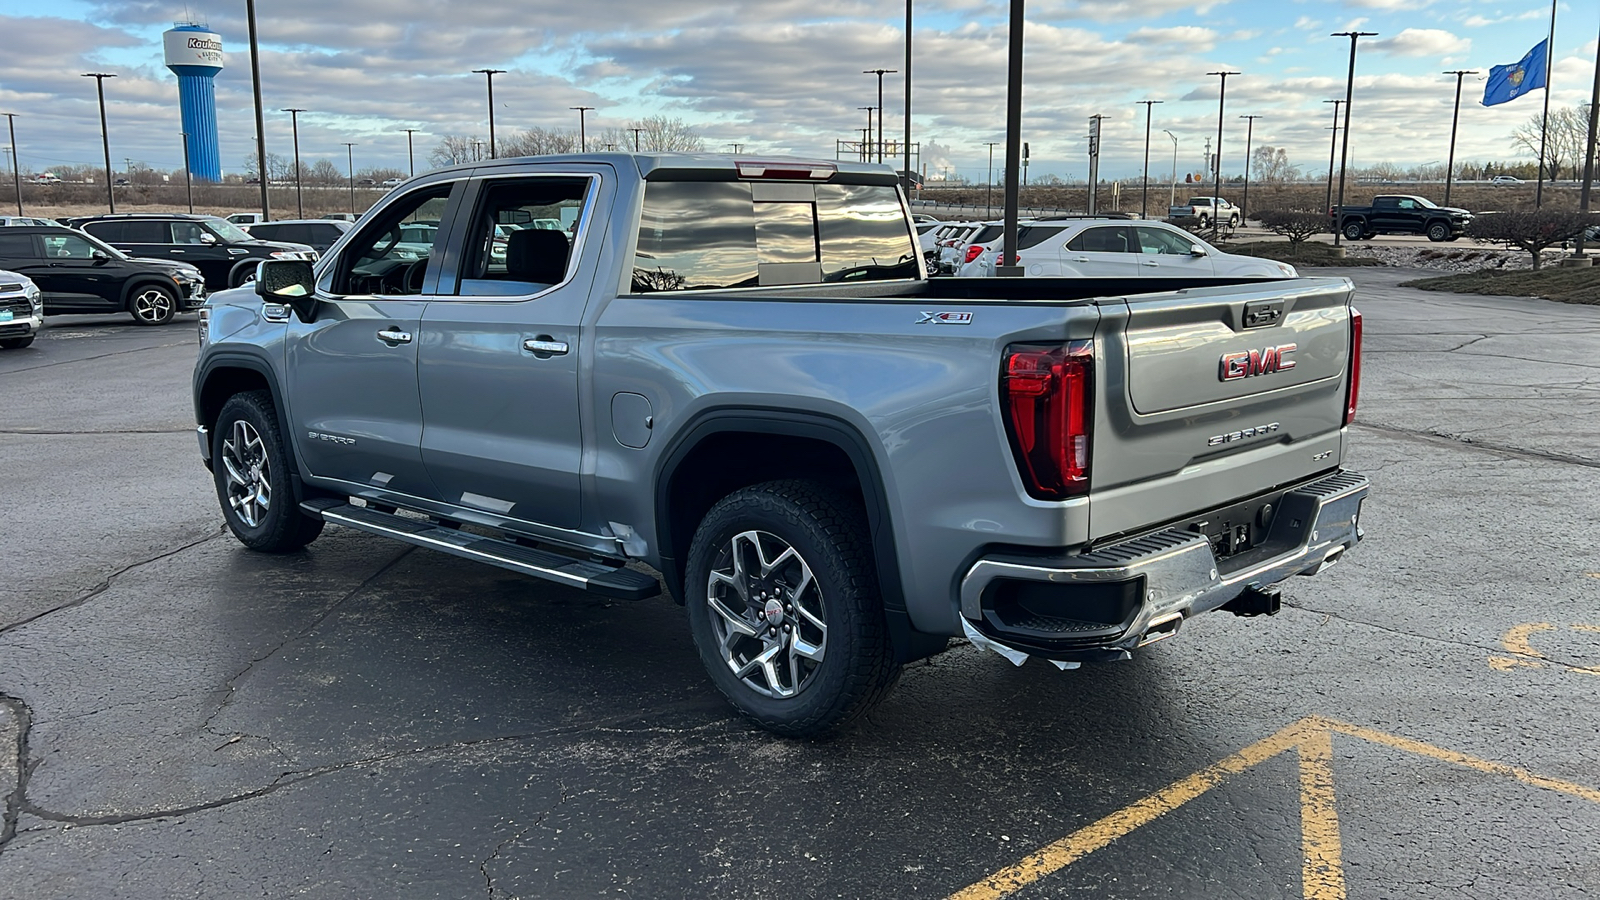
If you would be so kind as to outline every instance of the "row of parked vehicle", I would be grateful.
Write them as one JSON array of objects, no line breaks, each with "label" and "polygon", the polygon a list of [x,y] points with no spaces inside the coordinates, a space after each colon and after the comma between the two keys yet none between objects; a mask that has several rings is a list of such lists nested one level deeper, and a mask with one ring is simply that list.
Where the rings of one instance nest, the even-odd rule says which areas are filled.
[{"label": "row of parked vehicle", "polygon": [[[1224,253],[1188,231],[1163,222],[1133,219],[1124,215],[1068,215],[1025,220],[1019,223],[1015,264],[1029,277],[1297,277],[1297,271],[1290,265],[1269,259]],[[918,224],[921,245],[930,274],[980,277],[994,276],[1002,252],[1003,226],[1000,221],[974,222],[924,222]]]},{"label": "row of parked vehicle", "polygon": [[20,349],[31,344],[46,314],[128,312],[137,324],[155,326],[171,322],[177,313],[202,306],[212,286],[234,287],[253,279],[257,264],[266,259],[314,260],[352,226],[349,221],[297,220],[257,223],[242,227],[217,216],[182,214],[128,214],[78,217],[58,221],[36,217],[0,217],[0,313],[0,349]]}]

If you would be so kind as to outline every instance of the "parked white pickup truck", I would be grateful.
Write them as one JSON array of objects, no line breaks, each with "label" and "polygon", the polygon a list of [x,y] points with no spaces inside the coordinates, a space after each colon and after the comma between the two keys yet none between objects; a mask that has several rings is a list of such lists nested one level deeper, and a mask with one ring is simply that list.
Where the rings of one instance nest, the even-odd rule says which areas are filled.
[{"label": "parked white pickup truck", "polygon": [[1240,209],[1222,197],[1191,197],[1183,204],[1169,207],[1166,222],[1182,226],[1197,224],[1202,227],[1209,227],[1214,215],[1219,225],[1228,229],[1236,228],[1243,221]]}]

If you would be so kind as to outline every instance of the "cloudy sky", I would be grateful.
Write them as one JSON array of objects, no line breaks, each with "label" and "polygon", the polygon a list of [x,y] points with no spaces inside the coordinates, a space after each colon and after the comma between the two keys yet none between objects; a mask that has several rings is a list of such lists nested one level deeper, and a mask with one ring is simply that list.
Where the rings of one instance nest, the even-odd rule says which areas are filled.
[{"label": "cloudy sky", "polygon": [[[417,129],[417,159],[443,134],[487,134],[482,67],[508,69],[495,80],[497,130],[576,126],[575,106],[592,106],[589,127],[622,126],[631,118],[664,113],[695,123],[714,150],[738,141],[747,151],[833,157],[836,139],[858,137],[877,87],[867,68],[903,68],[905,5],[899,0],[774,0],[713,4],[689,0],[262,0],[258,5],[269,151],[290,154],[289,117],[278,109],[300,106],[302,155],[343,159],[342,141],[355,141],[356,166],[406,166],[406,128]],[[1538,93],[1492,109],[1477,105],[1489,66],[1517,61],[1546,34],[1550,6],[1531,0],[1029,0],[1024,82],[1025,138],[1031,143],[1034,175],[1085,176],[1087,116],[1106,115],[1102,176],[1138,175],[1144,148],[1144,100],[1156,100],[1151,173],[1171,167],[1173,147],[1162,128],[1178,136],[1178,170],[1199,169],[1217,121],[1217,70],[1242,72],[1228,80],[1224,169],[1237,172],[1245,134],[1240,115],[1256,114],[1254,141],[1287,148],[1292,163],[1325,170],[1332,108],[1321,101],[1343,96],[1349,42],[1328,33],[1356,28],[1380,34],[1363,42],[1357,70],[1351,164],[1442,162],[1447,152],[1454,81],[1441,70],[1476,69],[1464,89],[1457,159],[1511,160],[1510,129],[1540,111]],[[229,64],[216,81],[224,171],[238,171],[253,150],[249,63],[243,0],[0,0],[0,112],[14,112],[24,170],[101,160],[92,71],[117,72],[106,84],[113,160],[133,159],[161,169],[182,166],[176,81],[161,65],[161,33],[177,21],[204,21],[223,36]],[[1003,138],[1008,4],[991,0],[915,0],[912,138],[943,150],[924,157],[932,176],[945,164],[969,178],[985,179],[989,142]],[[1560,4],[1552,105],[1586,102],[1592,80],[1598,23],[1593,6]],[[900,135],[902,75],[885,77],[886,131]]]}]

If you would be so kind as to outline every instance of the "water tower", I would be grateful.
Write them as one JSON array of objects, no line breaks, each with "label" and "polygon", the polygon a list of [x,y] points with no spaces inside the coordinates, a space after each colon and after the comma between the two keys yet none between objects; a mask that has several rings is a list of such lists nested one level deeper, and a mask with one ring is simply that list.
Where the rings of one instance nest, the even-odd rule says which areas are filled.
[{"label": "water tower", "polygon": [[224,66],[221,38],[206,26],[190,23],[177,25],[164,34],[165,64],[177,76],[183,129],[186,135],[190,172],[198,180],[221,181],[221,171],[213,79]]}]

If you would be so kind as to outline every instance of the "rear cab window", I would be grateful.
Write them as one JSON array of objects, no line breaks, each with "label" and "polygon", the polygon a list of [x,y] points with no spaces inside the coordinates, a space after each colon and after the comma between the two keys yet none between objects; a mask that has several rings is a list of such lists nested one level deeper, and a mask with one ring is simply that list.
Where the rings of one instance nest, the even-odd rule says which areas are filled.
[{"label": "rear cab window", "polygon": [[646,183],[631,288],[634,293],[836,283],[919,278],[919,251],[894,186],[777,181],[660,181]]}]

